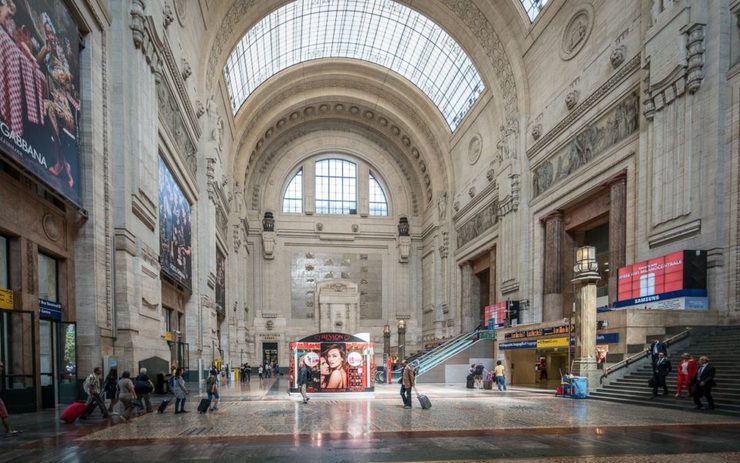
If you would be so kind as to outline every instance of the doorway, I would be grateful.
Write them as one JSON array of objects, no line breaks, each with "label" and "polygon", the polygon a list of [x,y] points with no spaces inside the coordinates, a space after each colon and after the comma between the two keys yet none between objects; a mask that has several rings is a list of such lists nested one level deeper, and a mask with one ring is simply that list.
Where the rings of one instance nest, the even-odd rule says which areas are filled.
[{"label": "doorway", "polygon": [[273,363],[278,361],[278,347],[277,343],[263,343],[263,364],[272,365]]},{"label": "doorway", "polygon": [[19,311],[0,310],[0,358],[5,366],[1,380],[0,393],[9,413],[25,413],[37,411],[37,387],[36,364],[35,360],[37,351],[35,325],[35,314],[31,312]]},{"label": "doorway", "polygon": [[41,390],[42,408],[54,408],[59,403],[70,403],[78,400],[78,393],[76,355],[76,324],[46,319],[41,319],[39,323],[39,357],[40,373],[39,377]]}]

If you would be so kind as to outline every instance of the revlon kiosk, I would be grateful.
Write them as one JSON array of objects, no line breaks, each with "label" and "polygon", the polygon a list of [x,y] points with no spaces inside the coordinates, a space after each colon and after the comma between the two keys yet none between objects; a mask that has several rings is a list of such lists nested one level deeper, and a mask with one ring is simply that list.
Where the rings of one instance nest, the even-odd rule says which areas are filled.
[{"label": "revlon kiosk", "polygon": [[331,394],[332,398],[338,395],[349,398],[374,396],[374,378],[375,364],[373,343],[358,336],[342,333],[319,333],[304,338],[299,341],[290,343],[290,396],[300,398],[300,387],[298,383],[298,371],[304,363],[310,370],[310,376],[306,391],[316,397]]}]

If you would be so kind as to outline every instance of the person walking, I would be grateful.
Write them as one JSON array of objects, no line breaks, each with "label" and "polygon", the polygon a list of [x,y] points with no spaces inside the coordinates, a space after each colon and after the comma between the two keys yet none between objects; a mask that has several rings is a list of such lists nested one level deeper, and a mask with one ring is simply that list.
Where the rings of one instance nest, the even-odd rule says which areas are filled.
[{"label": "person walking", "polygon": [[143,407],[147,413],[151,413],[153,411],[151,403],[151,393],[154,389],[154,385],[148,375],[146,368],[141,368],[139,375],[135,379],[134,383],[136,391],[140,398]]},{"label": "person walking", "polygon": [[260,364],[258,368],[258,372],[259,378],[261,381],[263,378],[263,365]]},{"label": "person walking", "polygon": [[105,404],[105,402],[101,395],[101,385],[100,381],[102,377],[102,369],[99,367],[95,367],[92,373],[88,376],[83,384],[83,388],[88,396],[86,403],[87,408],[84,414],[79,418],[84,419],[89,417],[97,406],[100,410],[104,418],[108,418],[110,416]]},{"label": "person walking", "polygon": [[246,380],[247,382],[251,382],[251,368],[248,362],[245,365]]},{"label": "person walking", "polygon": [[137,399],[134,385],[130,377],[130,372],[124,371],[122,374],[121,378],[118,382],[118,400],[123,404],[124,408],[123,417],[127,420],[131,419],[133,411],[133,400]]},{"label": "person walking", "polygon": [[656,397],[658,388],[662,387],[664,391],[663,395],[668,395],[668,389],[666,383],[666,377],[672,370],[671,363],[664,352],[659,352],[657,361],[654,369],[652,398]]},{"label": "person walking", "polygon": [[711,394],[711,390],[716,384],[714,379],[715,373],[715,367],[709,363],[709,358],[706,356],[701,356],[699,360],[699,366],[693,382],[692,391],[693,399],[697,409],[703,408],[703,405],[701,401],[702,396],[707,398],[707,409],[715,409],[713,398]]},{"label": "person walking", "polygon": [[175,414],[189,412],[184,409],[187,395],[190,393],[185,386],[184,380],[182,376],[182,368],[178,368],[175,373],[175,375],[172,387],[176,399],[175,408]]},{"label": "person walking", "polygon": [[400,393],[402,397],[405,409],[411,409],[412,405],[411,392],[415,385],[415,372],[413,366],[404,359],[402,362],[403,369],[402,374],[402,381]]},{"label": "person walking", "polygon": [[18,434],[20,431],[12,429],[9,420],[9,414],[7,410],[6,406],[2,398],[2,394],[4,391],[5,377],[4,373],[5,371],[4,367],[4,363],[0,361],[0,419],[2,422],[5,430],[6,436],[12,436]]},{"label": "person walking", "polygon": [[220,382],[215,369],[211,369],[209,377],[207,380],[207,395],[211,406],[209,411],[217,411],[220,397],[219,391],[220,387]]},{"label": "person walking", "polygon": [[697,363],[689,353],[684,353],[681,357],[677,370],[677,388],[675,397],[681,397],[683,387],[685,386],[688,395],[691,396],[691,384],[697,372]]},{"label": "person walking", "polygon": [[658,360],[659,354],[662,352],[667,358],[668,354],[667,345],[658,338],[654,338],[649,348],[649,353],[651,357],[653,371],[654,371]]},{"label": "person walking", "polygon": [[114,407],[118,401],[118,390],[117,386],[118,382],[117,368],[111,368],[103,384],[102,389],[104,393],[105,391],[106,398],[110,400],[108,407],[108,413],[112,413]]},{"label": "person walking", "polygon": [[309,380],[310,375],[309,370],[305,363],[305,359],[301,359],[301,366],[299,370],[298,379],[298,383],[300,387],[300,392],[303,399],[303,403],[306,404],[310,399],[307,395],[306,391]]},{"label": "person walking", "polygon": [[507,391],[505,376],[505,369],[503,365],[501,360],[498,360],[494,369],[494,379],[496,383],[497,387],[499,391]]}]

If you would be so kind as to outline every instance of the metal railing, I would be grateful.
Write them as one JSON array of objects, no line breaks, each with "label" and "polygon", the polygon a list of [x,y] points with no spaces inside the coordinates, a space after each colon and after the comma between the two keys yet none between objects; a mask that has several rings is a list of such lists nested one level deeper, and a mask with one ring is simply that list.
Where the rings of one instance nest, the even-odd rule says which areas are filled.
[{"label": "metal railing", "polygon": [[[624,368],[650,355],[650,347],[648,347],[643,350],[619,362],[604,369],[602,376],[600,378],[600,384],[603,384],[604,379],[615,372]],[[691,331],[691,327],[679,333],[668,338],[663,341],[667,346],[674,344],[688,337]]]},{"label": "metal railing", "polygon": [[[479,340],[489,337],[483,335],[489,331],[481,331],[475,330],[457,336],[423,354],[412,361],[411,364],[417,371],[417,376],[421,375],[443,362],[447,359],[462,351]],[[392,380],[397,381],[401,376],[403,369],[399,368],[392,372]]]}]

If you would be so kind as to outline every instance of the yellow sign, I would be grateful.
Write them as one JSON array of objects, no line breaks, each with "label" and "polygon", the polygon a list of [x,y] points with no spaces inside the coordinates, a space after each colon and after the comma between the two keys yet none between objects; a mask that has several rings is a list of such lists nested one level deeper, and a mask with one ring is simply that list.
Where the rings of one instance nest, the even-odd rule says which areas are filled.
[{"label": "yellow sign", "polygon": [[173,341],[173,333],[170,331],[168,331],[164,333],[164,337],[165,341],[169,341],[169,342]]},{"label": "yellow sign", "polygon": [[557,338],[553,338],[543,339],[537,340],[537,349],[546,348],[551,348],[568,347],[568,337],[559,337]]},{"label": "yellow sign", "polygon": [[7,309],[12,310],[14,307],[14,295],[13,291],[8,289],[0,288],[0,309]]}]

